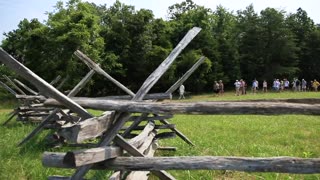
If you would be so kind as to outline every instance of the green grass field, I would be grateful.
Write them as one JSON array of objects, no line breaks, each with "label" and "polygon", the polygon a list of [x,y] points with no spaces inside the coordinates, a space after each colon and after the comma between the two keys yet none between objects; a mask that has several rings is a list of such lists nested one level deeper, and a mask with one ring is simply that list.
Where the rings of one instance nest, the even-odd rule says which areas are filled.
[{"label": "green grass field", "polygon": [[[173,146],[179,149],[175,152],[157,152],[157,155],[166,156],[235,156],[258,157],[285,156],[320,158],[320,118],[317,116],[293,115],[263,116],[255,115],[177,115],[170,121],[178,126],[176,127],[197,145],[192,148],[179,138],[169,139],[160,141],[161,146]],[[0,126],[0,179],[45,179],[51,175],[70,175],[75,171],[50,168],[46,168],[41,165],[41,156],[44,151],[52,151],[57,152],[68,150],[64,148],[53,149],[48,147],[42,138],[49,132],[44,132],[39,136],[31,141],[23,147],[17,147],[16,144],[33,129],[35,125],[26,125],[12,120],[7,126]],[[178,179],[290,179],[320,179],[320,174],[310,175],[283,174],[277,173],[252,173],[229,171],[212,171],[203,170],[199,171],[168,171]],[[320,98],[320,93],[315,93],[311,92],[305,93],[273,93],[239,96],[235,96],[230,92],[221,97],[216,97],[211,94],[200,95],[191,97],[180,101],[203,101],[226,100],[260,99],[283,98]],[[4,122],[15,103],[10,102],[0,105],[0,123]],[[109,176],[109,172],[105,171],[91,171],[88,177],[91,179],[103,179]]]}]

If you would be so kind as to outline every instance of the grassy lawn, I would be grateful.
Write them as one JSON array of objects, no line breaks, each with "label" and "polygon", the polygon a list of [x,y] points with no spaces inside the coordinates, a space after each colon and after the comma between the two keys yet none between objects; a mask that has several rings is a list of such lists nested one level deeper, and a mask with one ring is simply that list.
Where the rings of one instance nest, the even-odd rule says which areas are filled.
[{"label": "grassy lawn", "polygon": [[[179,138],[169,139],[160,141],[162,146],[173,146],[179,149],[175,152],[157,152],[157,155],[166,156],[235,156],[258,157],[283,156],[305,157],[320,158],[320,118],[317,116],[293,115],[263,116],[253,115],[176,115],[171,121],[182,132],[197,146],[191,147]],[[54,149],[47,147],[43,138],[49,132],[44,132],[39,136],[31,141],[23,147],[17,147],[16,144],[33,129],[35,125],[25,125],[15,121],[11,121],[7,126],[0,126],[0,179],[45,179],[51,175],[70,175],[75,171],[50,168],[46,168],[41,165],[41,156],[44,151],[52,151],[57,152],[66,151],[68,148],[62,148]],[[230,171],[169,171],[178,179],[320,179],[320,174],[310,175],[303,175],[272,173],[250,173]],[[260,99],[283,98],[320,98],[320,93],[314,93],[310,92],[306,93],[273,93],[239,96],[234,96],[234,93],[230,92],[221,97],[216,97],[211,94],[198,95],[179,101],[204,101],[227,100]],[[13,105],[9,103],[0,105],[0,123],[4,122]],[[87,176],[91,179],[104,179],[110,174],[106,171],[93,171]]]}]

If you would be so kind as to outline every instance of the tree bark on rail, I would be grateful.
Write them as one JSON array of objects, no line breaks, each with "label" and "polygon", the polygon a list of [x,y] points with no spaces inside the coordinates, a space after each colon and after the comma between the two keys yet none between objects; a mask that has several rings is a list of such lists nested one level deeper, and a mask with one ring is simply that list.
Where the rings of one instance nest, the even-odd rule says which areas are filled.
[{"label": "tree bark on rail", "polygon": [[[185,156],[181,157],[119,157],[112,160],[108,160],[93,166],[93,169],[118,170],[134,171],[141,170],[141,171],[148,170],[228,170],[252,172],[273,172],[284,173],[309,174],[320,173],[320,158],[308,158],[286,157],[268,157],[264,158],[238,157],[209,156],[202,156],[192,157]],[[73,166],[69,166],[63,163],[63,159],[55,158],[51,158],[51,161],[46,161],[45,167],[70,168],[76,168]]]},{"label": "tree bark on rail", "polygon": [[73,53],[80,59],[90,68],[91,68],[108,79],[116,85],[127,93],[131,96],[134,96],[134,93],[119,82],[113,78],[107,73],[97,64],[94,62],[88,57],[83,53],[80,51],[78,50]]},{"label": "tree bark on rail", "polygon": [[[122,112],[132,112],[162,114],[230,114],[259,114],[263,115],[292,114],[301,114],[316,115],[320,115],[320,105],[316,104],[311,105],[309,104],[293,103],[271,102],[225,102],[221,101],[209,102],[194,102],[190,103],[160,102],[143,102],[125,101],[103,100],[88,101],[74,100],[79,104],[84,107],[89,108],[100,110],[114,110]],[[44,102],[45,105],[54,106],[62,106],[56,101],[51,99]]]}]

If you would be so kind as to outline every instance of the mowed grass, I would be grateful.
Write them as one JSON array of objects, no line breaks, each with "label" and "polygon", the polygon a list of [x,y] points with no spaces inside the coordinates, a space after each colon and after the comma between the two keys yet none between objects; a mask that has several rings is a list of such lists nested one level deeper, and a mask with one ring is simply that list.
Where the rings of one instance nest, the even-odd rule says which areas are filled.
[{"label": "mowed grass", "polygon": [[[157,155],[166,156],[234,156],[257,157],[290,156],[308,158],[320,158],[320,118],[317,116],[295,115],[262,116],[256,115],[176,115],[169,122],[176,124],[177,128],[187,136],[196,146],[192,147],[187,144],[178,137],[173,139],[161,140],[160,142],[161,146],[173,146],[179,149],[175,152],[157,152]],[[44,137],[50,131],[45,131],[21,148],[16,146],[23,138],[35,128],[35,125],[29,124],[23,124],[13,120],[6,126],[0,126],[0,179],[45,179],[49,176],[56,175],[61,175],[70,176],[75,171],[71,170],[50,168],[43,167],[41,163],[41,157],[44,151],[62,152],[68,150],[68,148],[51,148],[47,146]],[[223,171],[196,170],[192,171],[168,171],[178,179],[320,179],[320,174],[308,175],[272,173],[251,173],[231,171]],[[230,92],[221,97],[216,97],[211,94],[207,94],[190,97],[180,102],[189,101],[239,100],[248,99],[294,98],[320,98],[320,93],[309,92],[307,93],[273,93],[239,96],[234,96],[234,93]],[[13,105],[2,104],[0,112],[0,123],[2,123],[7,119]],[[91,171],[88,177],[91,179],[106,179],[110,173],[106,171]],[[92,112],[96,114],[99,112]]]}]

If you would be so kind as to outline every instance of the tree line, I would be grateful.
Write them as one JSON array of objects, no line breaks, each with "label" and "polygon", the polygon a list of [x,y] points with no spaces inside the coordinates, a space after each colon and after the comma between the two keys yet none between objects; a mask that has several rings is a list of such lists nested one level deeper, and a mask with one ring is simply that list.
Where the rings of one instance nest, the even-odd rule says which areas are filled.
[{"label": "tree line", "polygon": [[[320,29],[307,14],[305,10],[299,8],[294,14],[268,7],[257,14],[252,4],[236,12],[230,11],[224,7],[219,6],[214,10],[195,4],[192,0],[188,0],[168,7],[168,19],[155,18],[153,12],[147,9],[136,10],[134,6],[124,4],[119,1],[110,6],[84,2],[80,0],[71,0],[64,4],[58,1],[53,12],[47,12],[47,18],[43,23],[36,19],[23,19],[16,29],[4,34],[5,38],[2,42],[1,47],[36,73],[48,81],[52,80],[58,75],[70,77],[64,89],[71,89],[90,69],[73,55],[74,51],[79,49],[100,65],[105,71],[133,91],[137,91],[147,77],[166,57],[186,33],[190,29],[195,26],[203,28],[201,32],[186,48],[171,67],[151,91],[162,92],[168,88],[180,77],[202,56],[207,57],[206,61],[189,79],[185,84],[187,90],[195,93],[212,91],[213,80],[223,80],[226,87],[232,87],[235,79],[245,79],[249,81],[256,78],[262,80],[266,79],[270,81],[274,78],[295,78],[313,79],[320,77]],[[111,83],[96,74],[81,94],[94,96],[123,93]],[[0,73],[12,75],[11,71],[0,65]]]}]

